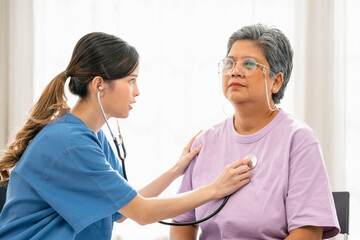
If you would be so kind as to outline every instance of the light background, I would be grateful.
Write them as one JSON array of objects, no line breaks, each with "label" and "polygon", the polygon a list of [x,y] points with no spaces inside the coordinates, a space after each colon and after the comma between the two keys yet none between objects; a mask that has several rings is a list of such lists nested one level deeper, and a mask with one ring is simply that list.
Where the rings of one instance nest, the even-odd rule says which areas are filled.
[{"label": "light background", "polygon": [[[173,1],[159,0],[155,1],[79,0],[52,1],[36,0],[34,5],[35,29],[35,80],[38,84],[35,88],[35,99],[39,96],[42,90],[51,79],[66,68],[76,41],[88,32],[97,31],[106,32],[118,36],[137,48],[141,58],[138,82],[140,94],[128,119],[119,120],[128,154],[126,161],[129,181],[138,190],[175,163],[182,149],[192,136],[231,115],[232,109],[222,95],[217,70],[217,62],[225,56],[227,40],[233,32],[245,25],[261,22],[281,29],[293,43],[294,0],[258,1],[189,1]],[[167,239],[169,227],[156,224],[140,227],[131,220],[115,226],[113,238],[134,239]],[[292,112],[292,95],[293,87],[290,81],[286,94],[282,105],[287,111]],[[181,179],[177,179],[162,195],[166,196],[175,193]],[[278,14],[280,8],[289,9]],[[110,121],[115,131],[115,121]],[[75,102],[76,98],[69,98],[70,102]],[[108,132],[105,126],[103,131]]]},{"label": "light background", "polygon": [[[236,30],[246,25],[260,22],[281,29],[288,37],[293,46],[295,54],[293,74],[280,107],[311,125],[319,134],[319,138],[323,140],[323,146],[327,146],[327,136],[319,126],[310,121],[308,115],[312,115],[310,119],[323,119],[325,112],[333,112],[333,118],[338,119],[341,115],[345,121],[333,130],[336,134],[328,134],[331,140],[341,142],[333,148],[346,148],[332,161],[326,162],[332,185],[334,190],[347,190],[351,192],[350,239],[360,239],[360,229],[356,228],[360,223],[360,163],[360,97],[358,93],[360,86],[357,72],[360,66],[360,48],[358,42],[360,35],[358,30],[360,3],[355,0],[212,0],[182,1],[148,0],[37,0],[29,1],[15,0],[9,5],[16,10],[7,14],[18,13],[32,7],[33,29],[26,28],[21,30],[32,32],[34,39],[29,44],[33,53],[33,65],[29,66],[33,72],[33,88],[31,105],[37,100],[42,90],[51,79],[66,68],[76,42],[86,33],[96,31],[106,32],[118,36],[137,48],[141,57],[139,82],[140,94],[128,120],[119,120],[128,152],[127,165],[129,181],[137,190],[174,164],[182,149],[197,132],[223,120],[232,113],[232,109],[222,95],[217,74],[217,62],[225,55],[227,39]],[[167,239],[169,227],[156,224],[141,227],[131,221],[116,225],[113,239]],[[325,44],[333,45],[335,54],[329,54],[330,59],[320,57],[317,51],[320,45],[316,33],[307,30],[303,36],[301,25],[313,30],[312,24],[322,17],[326,18],[324,25],[316,26],[318,31],[331,25],[329,34],[320,39]],[[326,73],[329,79],[320,79],[314,83],[315,95],[307,95],[310,83],[306,80],[317,70]],[[20,88],[15,88],[9,83],[10,97],[15,94],[14,89],[24,91],[27,78],[17,80]],[[19,49],[18,39],[10,44],[20,59],[25,59]],[[322,111],[311,111],[311,106],[323,102],[328,105]],[[175,193],[179,183],[179,179],[162,195],[169,195]],[[12,71],[16,73],[21,72],[24,63],[14,62]],[[313,52],[306,54],[303,50],[304,43],[314,47]],[[21,125],[11,123],[18,121],[9,117],[11,130],[15,130]],[[327,88],[332,90],[331,98],[322,98]],[[75,103],[76,98],[68,92],[70,106]],[[332,151],[325,151],[325,160],[331,158]],[[332,61],[331,67],[323,68],[325,61]],[[325,11],[329,8],[333,9],[330,19]],[[2,87],[7,85],[1,77]],[[112,128],[116,129],[113,121],[111,121]],[[311,67],[303,67],[310,62]],[[10,28],[10,37],[14,34]],[[15,25],[15,30],[22,27]],[[2,10],[1,17],[6,16]]]}]

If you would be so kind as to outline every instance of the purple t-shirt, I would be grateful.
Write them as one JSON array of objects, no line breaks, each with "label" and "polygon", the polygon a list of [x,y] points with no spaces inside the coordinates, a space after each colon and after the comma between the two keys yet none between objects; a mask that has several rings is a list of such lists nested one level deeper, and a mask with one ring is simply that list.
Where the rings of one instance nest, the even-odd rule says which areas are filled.
[{"label": "purple t-shirt", "polygon": [[[320,146],[316,136],[310,127],[281,110],[267,126],[252,135],[241,135],[236,132],[233,126],[233,116],[214,126],[196,138],[192,149],[203,143],[202,151],[193,160],[186,171],[179,192],[189,191],[211,183],[218,176],[225,166],[250,154],[254,154],[258,160],[257,166],[251,171],[250,183],[233,194],[223,209],[211,219],[200,224],[201,232],[200,239],[204,240],[233,239],[285,239],[291,230],[308,225],[324,227],[323,238],[329,238],[338,234],[339,228],[335,207]],[[209,215],[222,203],[222,198],[208,203],[175,218],[174,221],[183,222],[198,220]]]}]

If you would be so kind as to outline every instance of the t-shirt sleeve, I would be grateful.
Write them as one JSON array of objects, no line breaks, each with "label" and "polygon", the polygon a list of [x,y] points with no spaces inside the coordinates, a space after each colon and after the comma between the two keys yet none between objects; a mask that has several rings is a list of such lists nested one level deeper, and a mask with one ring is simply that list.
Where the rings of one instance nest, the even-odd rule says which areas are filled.
[{"label": "t-shirt sleeve", "polygon": [[[288,231],[301,227],[309,225],[314,226],[324,227],[323,238],[329,238],[338,234],[339,228],[334,202],[328,178],[320,147],[315,135],[310,130],[299,133],[292,144],[297,146],[290,156],[288,194],[286,200],[286,207],[288,226]],[[301,142],[304,144],[298,144],[295,142]]]},{"label": "t-shirt sleeve", "polygon": [[41,170],[43,176],[34,178],[36,182],[32,182],[33,187],[48,204],[72,226],[77,233],[94,222],[111,215],[115,221],[122,215],[115,213],[132,200],[138,194],[117,171],[113,169],[107,160],[100,146],[93,145],[90,147],[86,144],[79,146],[73,146],[66,149],[56,157],[51,166],[46,166],[46,169]]},{"label": "t-shirt sleeve", "polygon": [[[178,193],[182,193],[187,192],[193,190],[192,183],[192,176],[195,163],[197,159],[196,155],[193,160],[191,162],[186,170],[182,180],[182,182],[179,188]],[[196,219],[195,215],[195,211],[194,209],[190,211],[176,217],[172,219],[177,222],[188,222],[195,221]],[[191,147],[190,151],[194,150],[199,144],[197,144],[196,139]]]}]

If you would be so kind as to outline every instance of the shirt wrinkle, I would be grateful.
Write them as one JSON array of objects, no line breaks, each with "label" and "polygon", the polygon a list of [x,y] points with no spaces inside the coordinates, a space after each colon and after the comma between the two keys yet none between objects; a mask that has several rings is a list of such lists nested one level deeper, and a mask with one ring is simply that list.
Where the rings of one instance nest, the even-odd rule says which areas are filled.
[{"label": "shirt wrinkle", "polygon": [[[309,134],[309,127],[286,113],[281,109],[277,116],[265,127],[252,135],[240,135],[234,130],[231,118],[215,125],[197,137],[192,147],[203,144],[202,150],[186,171],[179,189],[179,193],[198,188],[217,176],[224,166],[238,159],[251,153],[257,157],[258,163],[256,167],[250,171],[250,182],[234,193],[222,210],[210,220],[199,224],[201,229],[200,240],[217,240],[222,236],[227,239],[247,240],[252,239],[285,239],[288,235],[289,227],[304,223],[316,226],[327,225],[332,232],[327,231],[323,232],[332,236],[338,232],[339,226],[336,216],[333,201],[319,144],[314,134]],[[219,200],[207,203],[189,212],[173,218],[178,222],[193,220],[198,220],[207,216],[220,204]],[[293,146],[300,147],[291,153]],[[298,134],[294,135],[294,129]],[[303,161],[297,161],[300,157]],[[303,193],[300,197],[298,193]]]},{"label": "shirt wrinkle", "polygon": [[290,158],[293,158],[295,156],[301,151],[305,149],[314,145],[319,145],[319,143],[317,142],[313,142],[315,143],[311,143],[301,147],[297,149],[293,152],[290,154]]}]

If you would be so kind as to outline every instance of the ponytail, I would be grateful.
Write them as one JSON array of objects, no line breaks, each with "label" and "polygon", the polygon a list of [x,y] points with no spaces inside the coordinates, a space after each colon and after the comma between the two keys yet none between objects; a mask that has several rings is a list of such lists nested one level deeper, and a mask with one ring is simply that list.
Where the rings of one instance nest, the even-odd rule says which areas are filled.
[{"label": "ponytail", "polygon": [[55,121],[63,116],[64,112],[70,110],[66,102],[66,99],[64,86],[67,78],[70,77],[69,85],[70,92],[84,99],[87,95],[88,85],[94,77],[98,76],[102,77],[105,81],[110,81],[126,77],[138,66],[139,60],[139,55],[136,49],[118,37],[104,33],[98,32],[94,32],[84,35],[78,42],[75,47],[71,58],[66,70],[58,75],[50,82],[42,93],[38,101],[31,110],[26,123],[16,135],[14,141],[8,145],[0,159],[0,173],[1,175],[0,186],[5,185],[9,182],[10,174],[11,169],[15,167],[28,145],[32,140],[46,125]]},{"label": "ponytail", "polygon": [[41,129],[45,127],[46,125],[55,121],[62,116],[65,112],[70,110],[66,102],[65,89],[64,90],[66,79],[69,77],[66,71],[56,76],[46,87],[42,93],[38,101],[31,110],[26,123],[16,135],[14,141],[8,145],[0,162],[0,171],[1,177],[0,186],[4,186],[8,183],[10,176],[10,170],[16,166],[22,155],[28,145]]}]

